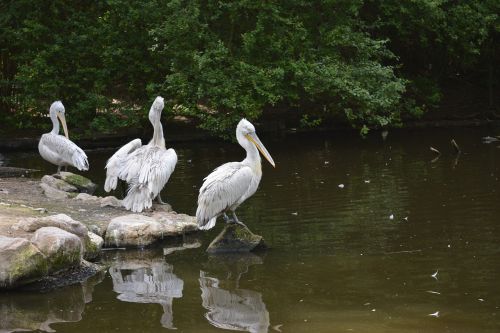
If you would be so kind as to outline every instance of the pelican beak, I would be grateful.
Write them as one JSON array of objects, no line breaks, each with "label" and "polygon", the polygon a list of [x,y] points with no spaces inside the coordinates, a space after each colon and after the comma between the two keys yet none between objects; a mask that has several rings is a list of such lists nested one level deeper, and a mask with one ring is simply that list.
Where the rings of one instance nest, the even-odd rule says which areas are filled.
[{"label": "pelican beak", "polygon": [[254,144],[261,153],[268,161],[275,168],[275,164],[272,158],[267,150],[258,137],[255,133],[250,133],[246,135],[245,136],[248,140]]},{"label": "pelican beak", "polygon": [[69,139],[69,137],[67,127],[66,121],[65,119],[65,115],[61,113],[57,113],[57,116],[60,120],[63,127],[63,130],[66,138]]}]

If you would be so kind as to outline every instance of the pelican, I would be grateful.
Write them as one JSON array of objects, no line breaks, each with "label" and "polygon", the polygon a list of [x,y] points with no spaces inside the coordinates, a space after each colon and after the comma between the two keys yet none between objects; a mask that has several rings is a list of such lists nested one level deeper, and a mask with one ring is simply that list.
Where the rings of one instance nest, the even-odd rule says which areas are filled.
[{"label": "pelican", "polygon": [[144,209],[152,207],[152,200],[156,198],[160,204],[164,204],[160,196],[160,192],[167,182],[175,168],[177,161],[177,155],[174,149],[166,149],[162,126],[160,120],[162,111],[164,107],[164,101],[162,97],[158,96],[153,103],[149,112],[149,119],[153,126],[153,139],[146,145],[142,145],[141,139],[135,139],[122,147],[108,160],[106,167],[107,171],[104,189],[108,192],[116,188],[118,179],[126,181],[129,185],[128,192],[123,202],[125,208],[134,212],[142,212]]},{"label": "pelican", "polygon": [[[199,229],[204,230],[210,229],[214,227],[218,216],[222,215],[227,223],[235,223],[245,226],[238,219],[235,213],[237,207],[256,192],[262,176],[261,162],[259,150],[274,168],[275,164],[269,153],[256,134],[254,126],[247,119],[242,119],[238,124],[236,130],[236,137],[238,142],[246,151],[246,158],[240,162],[231,162],[221,165],[205,178],[202,186],[199,191],[198,204],[196,215]],[[232,214],[232,220],[228,217],[227,212]]]},{"label": "pelican", "polygon": [[[69,139],[65,116],[65,109],[61,101],[56,101],[51,104],[50,111],[50,117],[53,124],[53,128],[51,132],[42,135],[38,145],[39,152],[43,159],[58,166],[57,174],[59,174],[62,166],[72,166],[81,171],[87,171],[89,167],[88,159],[84,151]],[[58,118],[62,125],[65,136],[59,135],[59,123]]]}]

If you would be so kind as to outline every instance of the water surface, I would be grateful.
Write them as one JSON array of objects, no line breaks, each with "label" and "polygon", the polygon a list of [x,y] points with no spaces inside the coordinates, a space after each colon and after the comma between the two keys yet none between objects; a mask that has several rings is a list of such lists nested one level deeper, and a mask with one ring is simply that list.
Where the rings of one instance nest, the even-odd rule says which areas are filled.
[{"label": "water surface", "polygon": [[[500,251],[500,151],[495,144],[482,144],[481,136],[499,134],[484,128],[475,128],[393,131],[385,140],[375,133],[367,139],[345,133],[311,134],[261,138],[276,161],[276,170],[263,160],[263,178],[258,192],[238,209],[238,215],[254,232],[263,235],[272,249],[264,253],[234,256],[208,256],[203,250],[222,228],[221,223],[213,230],[147,250],[106,252],[101,260],[110,266],[105,274],[80,285],[45,294],[15,293],[0,295],[1,329],[19,328],[61,332],[166,332],[174,328],[181,332],[219,332],[233,330],[259,332],[500,332],[500,266],[498,262]],[[162,196],[179,212],[195,214],[197,193],[204,176],[221,163],[244,158],[239,145],[215,141],[173,144],[180,158],[177,167]],[[31,152],[5,155],[7,165],[31,167],[51,172],[56,169]],[[98,150],[88,152],[92,170],[88,175],[97,183],[103,185],[105,161],[114,150]],[[171,253],[162,250],[184,242],[199,247]],[[448,142],[454,137],[464,152],[457,158]],[[428,150],[430,145],[442,151],[440,158]]]}]

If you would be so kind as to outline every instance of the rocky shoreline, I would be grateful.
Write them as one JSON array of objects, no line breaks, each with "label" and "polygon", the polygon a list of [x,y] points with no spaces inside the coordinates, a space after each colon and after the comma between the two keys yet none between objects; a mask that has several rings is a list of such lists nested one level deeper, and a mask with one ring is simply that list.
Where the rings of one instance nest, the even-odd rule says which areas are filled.
[{"label": "rocky shoreline", "polygon": [[121,207],[121,200],[111,196],[103,198],[91,195],[96,186],[82,176],[61,172],[60,177],[44,176],[41,181],[23,178],[0,178],[0,290],[17,288],[25,285],[46,287],[52,284],[60,284],[77,276],[91,276],[102,268],[89,262],[98,259],[101,248],[143,248],[163,240],[196,231],[197,225],[194,217],[174,212],[169,205],[155,205],[152,210],[138,214],[132,214]]}]

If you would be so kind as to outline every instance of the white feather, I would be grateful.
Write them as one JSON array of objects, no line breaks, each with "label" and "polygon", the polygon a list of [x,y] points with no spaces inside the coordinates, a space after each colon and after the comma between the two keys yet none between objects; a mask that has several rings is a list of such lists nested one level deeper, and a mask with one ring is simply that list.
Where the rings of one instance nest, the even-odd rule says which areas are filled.
[{"label": "white feather", "polygon": [[135,139],[121,147],[107,162],[106,167],[106,178],[104,188],[106,192],[116,189],[118,177],[121,171],[124,167],[126,163],[127,158],[129,154],[143,145],[140,139]]},{"label": "white feather", "polygon": [[152,207],[152,200],[159,195],[161,191],[169,179],[175,168],[177,161],[177,157],[176,152],[172,149],[166,149],[163,135],[163,131],[160,120],[163,107],[163,98],[157,97],[154,102],[149,113],[149,118],[154,128],[153,139],[146,145],[142,146],[140,139],[136,139],[119,149],[108,161],[106,166],[107,172],[107,176],[105,186],[106,191],[116,188],[117,178],[126,181],[129,185],[127,196],[123,201],[124,207],[134,212],[140,212],[148,208]]},{"label": "white feather", "polygon": [[88,159],[84,151],[71,141],[64,136],[52,133],[47,133],[42,135],[38,147],[40,155],[46,160],[51,163],[60,166],[72,166],[81,171],[87,171],[89,167]]},{"label": "white feather", "polygon": [[259,149],[274,167],[274,162],[264,146],[256,135],[254,126],[244,118],[239,123],[236,130],[236,137],[239,143],[246,151],[246,158],[241,162],[232,162],[224,164],[216,169],[204,179],[204,183],[200,189],[198,199],[198,204],[196,215],[199,229],[204,230],[208,230],[215,226],[217,217],[228,210],[234,212],[239,205],[256,192],[262,176],[261,163]]}]

